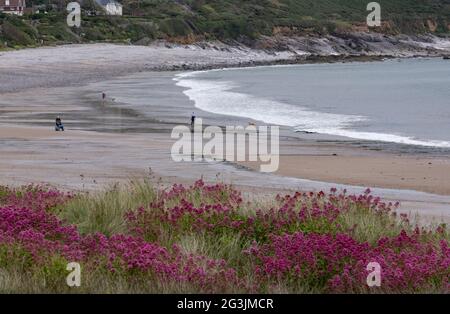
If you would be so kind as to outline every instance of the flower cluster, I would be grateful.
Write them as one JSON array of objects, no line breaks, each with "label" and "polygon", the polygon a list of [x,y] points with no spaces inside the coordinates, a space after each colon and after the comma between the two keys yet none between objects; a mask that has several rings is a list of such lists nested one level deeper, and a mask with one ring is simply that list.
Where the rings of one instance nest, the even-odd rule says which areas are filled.
[{"label": "flower cluster", "polygon": [[84,237],[80,245],[84,254],[84,260],[96,260],[96,267],[105,266],[110,272],[128,275],[149,275],[152,281],[160,283],[167,283],[188,284],[193,286],[201,292],[225,292],[233,288],[245,285],[238,278],[234,269],[230,268],[224,260],[216,260],[197,255],[184,253],[176,244],[170,250],[157,244],[147,242],[141,238],[122,234],[114,235],[109,238],[102,234],[98,233]]},{"label": "flower cluster", "polygon": [[[126,218],[130,229],[135,234],[150,240],[158,240],[165,228],[182,231],[220,233],[227,231],[237,232],[242,236],[253,240],[264,241],[272,234],[291,233],[300,230],[304,232],[331,233],[352,231],[350,227],[346,229],[339,224],[338,217],[351,209],[365,208],[381,215],[387,215],[395,209],[397,205],[382,203],[380,199],[372,196],[369,189],[364,195],[356,196],[352,195],[347,196],[345,192],[338,194],[334,188],[328,196],[324,192],[296,193],[292,195],[277,196],[278,207],[267,210],[257,210],[252,213],[246,213],[241,209],[242,201],[240,194],[229,186],[219,185],[208,186],[201,181],[197,181],[194,186],[188,189],[176,184],[169,192],[165,192],[159,197],[157,202],[151,204],[147,207],[141,207],[137,210],[128,212]],[[191,195],[200,196],[201,202],[195,202],[198,198]],[[176,204],[172,201],[176,199]]]},{"label": "flower cluster", "polygon": [[242,203],[241,193],[235,189],[230,185],[220,184],[208,185],[202,180],[198,180],[191,186],[187,188],[183,185],[175,184],[167,191],[161,191],[160,199],[168,203],[172,201],[177,201],[185,200],[192,203],[203,204],[207,203],[212,204],[222,204],[223,206],[234,207]]},{"label": "flower cluster", "polygon": [[24,207],[18,207],[14,205],[10,205],[0,208],[0,244],[18,244],[33,256],[36,262],[45,261],[46,257],[57,252],[66,254],[73,257],[75,252],[74,247],[81,238],[75,226],[65,225],[56,216],[44,210],[45,205],[40,206],[36,209]]},{"label": "flower cluster", "polygon": [[447,243],[442,240],[439,246],[421,242],[419,233],[409,237],[404,230],[399,236],[392,238],[384,238],[379,240],[376,246],[372,246],[366,242],[360,243],[347,234],[305,234],[300,232],[278,236],[272,236],[269,243],[261,245],[255,243],[246,251],[253,259],[256,264],[255,273],[261,282],[267,284],[283,281],[299,281],[308,282],[312,285],[324,284],[330,292],[358,292],[366,290],[370,291],[366,283],[368,273],[366,266],[372,262],[377,262],[381,267],[382,288],[376,291],[397,292],[411,292],[436,288],[445,292],[449,287],[448,282],[450,271],[450,251]]},{"label": "flower cluster", "polygon": [[[123,275],[148,275],[158,282],[186,283],[195,287],[197,291],[208,292],[223,292],[243,285],[237,277],[235,270],[227,266],[225,260],[217,260],[191,254],[186,254],[176,245],[169,250],[155,243],[146,242],[143,238],[120,234],[109,237],[99,233],[83,236],[79,234],[76,226],[67,225],[48,209],[53,208],[55,199],[66,202],[66,195],[54,191],[34,190],[19,196],[15,192],[7,198],[10,204],[0,207],[0,247],[19,248],[32,259],[33,264],[44,265],[54,255],[60,256],[69,261],[83,262],[94,267],[104,267],[112,273],[119,273]],[[37,195],[34,200],[31,194]]]},{"label": "flower cluster", "polygon": [[65,193],[51,187],[43,185],[29,185],[18,189],[5,190],[7,191],[3,197],[3,200],[0,199],[1,203],[17,207],[25,207],[40,210],[52,210],[62,205],[74,197],[72,193]]}]

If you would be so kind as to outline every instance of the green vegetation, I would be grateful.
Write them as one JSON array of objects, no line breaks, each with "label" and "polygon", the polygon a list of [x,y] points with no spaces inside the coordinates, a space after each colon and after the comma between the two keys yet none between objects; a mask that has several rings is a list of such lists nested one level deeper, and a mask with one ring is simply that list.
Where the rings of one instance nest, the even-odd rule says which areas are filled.
[{"label": "green vegetation", "polygon": [[[156,39],[164,39],[184,43],[188,43],[203,39],[236,40],[247,42],[265,35],[269,36],[275,33],[296,34],[323,34],[349,31],[353,27],[364,24],[367,15],[366,6],[369,1],[363,0],[218,0],[122,0],[124,13],[124,17],[88,16],[87,11],[100,11],[92,0],[83,2],[82,11],[82,27],[78,29],[71,29],[65,24],[66,14],[61,1],[52,0],[45,1],[46,9],[43,0],[35,0],[33,5],[42,5],[47,12],[19,17],[8,16],[0,14],[0,48],[44,45],[51,44],[107,41],[141,43],[145,44]],[[382,8],[382,18],[385,23],[380,31],[391,33],[421,33],[425,32],[448,33],[450,29],[450,2],[443,0],[378,0]]]},{"label": "green vegetation", "polygon": [[123,218],[125,214],[129,209],[136,208],[144,204],[148,204],[154,201],[156,197],[156,191],[152,185],[148,182],[134,181],[127,185],[115,185],[103,193],[95,195],[83,194],[76,197],[64,206],[64,208],[58,213],[60,217],[71,223],[77,225],[81,233],[85,234],[88,233],[101,232],[109,236],[115,233],[125,232],[125,222]]},{"label": "green vegetation", "polygon": [[[370,194],[370,189],[361,195],[352,195],[332,189],[328,194],[321,192],[297,192],[267,200],[258,200],[258,195],[250,195],[243,199],[242,194],[232,186],[220,183],[209,185],[200,180],[189,187],[177,184],[164,189],[148,181],[135,180],[127,184],[117,184],[104,191],[91,194],[75,194],[62,192],[47,186],[31,185],[19,188],[0,187],[0,292],[17,293],[143,293],[230,293],[332,293],[336,292],[357,293],[448,293],[448,282],[450,255],[448,227],[444,225],[419,228],[411,223],[406,215],[395,216],[396,205],[385,203]],[[366,283],[368,272],[365,266],[372,262],[379,263],[383,273],[381,286],[369,288]],[[81,286],[70,288],[66,283],[68,262],[78,262],[81,267]]]}]

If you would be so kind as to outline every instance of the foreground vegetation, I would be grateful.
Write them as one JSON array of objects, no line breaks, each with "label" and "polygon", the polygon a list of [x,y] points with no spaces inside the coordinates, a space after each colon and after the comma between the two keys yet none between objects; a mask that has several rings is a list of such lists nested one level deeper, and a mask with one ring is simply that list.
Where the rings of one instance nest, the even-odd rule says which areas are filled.
[{"label": "foreground vegetation", "polygon": [[[132,293],[136,292],[171,293],[191,292],[204,293],[337,293],[384,293],[449,292],[450,259],[449,236],[446,226],[425,229],[413,226],[405,215],[396,218],[395,211],[396,204],[386,204],[368,192],[363,195],[355,196],[333,190],[328,194],[298,192],[291,195],[279,196],[272,202],[244,201],[239,191],[230,186],[221,184],[209,185],[200,180],[190,187],[175,185],[169,189],[159,189],[146,181],[136,181],[124,186],[117,185],[102,193],[93,195],[64,193],[49,187],[33,185],[14,189],[0,186],[0,292],[17,292]],[[82,270],[81,286],[69,288],[66,283],[68,262],[79,262]],[[368,273],[366,267],[371,261],[381,264],[381,287],[367,287],[366,280]]]},{"label": "foreground vegetation", "polygon": [[[237,40],[248,44],[263,35],[270,36],[280,33],[288,35],[334,34],[348,31],[359,25],[364,25],[368,13],[365,8],[370,1],[362,0],[245,0],[122,0],[124,13],[123,17],[92,16],[87,13],[101,10],[92,0],[82,2],[82,27],[78,29],[70,29],[66,24],[65,2],[71,1],[49,0],[35,0],[28,4],[41,5],[40,13],[28,15],[22,18],[0,14],[0,48],[10,47],[15,48],[53,44],[90,42],[95,41],[129,42],[141,44],[146,44],[155,39],[162,39],[184,43],[190,43],[200,40]],[[379,0],[382,9],[383,29],[375,30],[394,34],[401,33],[415,34],[428,32],[439,33],[450,33],[450,4],[444,0]]]}]

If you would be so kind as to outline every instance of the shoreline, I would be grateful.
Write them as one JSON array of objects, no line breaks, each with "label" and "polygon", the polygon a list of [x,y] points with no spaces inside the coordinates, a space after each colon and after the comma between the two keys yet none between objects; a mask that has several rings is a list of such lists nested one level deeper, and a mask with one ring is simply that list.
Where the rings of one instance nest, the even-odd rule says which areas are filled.
[{"label": "shoreline", "polygon": [[[365,55],[299,55],[292,54],[286,55],[267,54],[263,51],[256,51],[262,54],[259,60],[249,60],[242,56],[238,56],[236,60],[227,61],[209,60],[205,64],[193,63],[188,63],[164,65],[153,64],[149,66],[143,61],[144,65],[131,67],[116,67],[109,68],[105,66],[96,69],[94,73],[87,72],[87,74],[73,80],[65,80],[69,77],[65,77],[54,81],[46,77],[50,83],[34,81],[23,87],[26,89],[50,88],[49,83],[55,87],[71,87],[82,86],[89,83],[101,82],[107,78],[117,78],[143,72],[190,72],[229,69],[237,69],[269,66],[315,64],[358,62],[374,62],[397,58],[435,57],[437,58],[443,56],[429,55],[409,56],[401,57],[390,55],[371,56]],[[3,68],[0,60],[0,94],[15,93],[23,89],[18,87],[10,85],[11,78],[9,74],[6,78],[2,77]],[[32,49],[41,50],[50,49],[55,47],[41,47]],[[17,51],[6,51],[10,53],[26,51],[29,52],[31,48]],[[6,71],[17,70],[25,70],[21,68],[13,67]],[[97,44],[86,44],[84,45],[73,45],[76,46],[88,46]],[[38,76],[47,75],[46,73],[38,73]],[[78,70],[74,75],[75,77],[80,74]],[[67,46],[59,46],[63,48],[72,48]],[[61,73],[67,69],[60,69]],[[19,72],[20,77],[25,75]],[[60,67],[62,65],[57,65],[56,68]],[[68,67],[73,67],[73,65],[68,65]],[[0,57],[2,53],[0,50]]]}]

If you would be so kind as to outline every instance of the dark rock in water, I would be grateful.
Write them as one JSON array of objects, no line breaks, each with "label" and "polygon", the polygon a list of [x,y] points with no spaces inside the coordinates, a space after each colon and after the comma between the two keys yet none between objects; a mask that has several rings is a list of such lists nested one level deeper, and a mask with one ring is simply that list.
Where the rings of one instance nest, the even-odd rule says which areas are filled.
[{"label": "dark rock in water", "polygon": [[443,59],[446,60],[450,60],[450,56],[444,56]]}]

